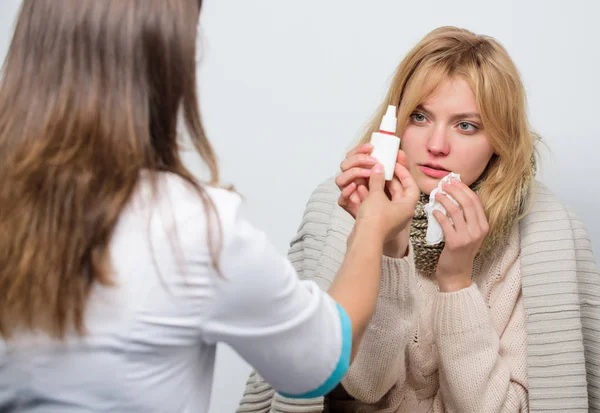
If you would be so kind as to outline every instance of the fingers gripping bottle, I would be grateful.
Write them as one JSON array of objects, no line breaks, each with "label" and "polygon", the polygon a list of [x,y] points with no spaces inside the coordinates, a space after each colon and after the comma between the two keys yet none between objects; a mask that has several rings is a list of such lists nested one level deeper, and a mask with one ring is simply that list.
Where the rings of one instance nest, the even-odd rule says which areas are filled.
[{"label": "fingers gripping bottle", "polygon": [[394,171],[400,145],[400,139],[395,135],[397,123],[396,112],[396,107],[393,105],[389,105],[385,114],[382,119],[379,132],[374,132],[371,137],[370,142],[374,146],[371,155],[379,161],[383,166],[386,181],[391,181],[394,175]]}]

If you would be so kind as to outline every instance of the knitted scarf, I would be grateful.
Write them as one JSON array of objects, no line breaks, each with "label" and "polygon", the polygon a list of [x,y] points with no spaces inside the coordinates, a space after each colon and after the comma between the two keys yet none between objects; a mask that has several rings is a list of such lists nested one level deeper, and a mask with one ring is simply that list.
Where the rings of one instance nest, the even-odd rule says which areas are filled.
[{"label": "knitted scarf", "polygon": [[[411,227],[410,238],[414,251],[415,268],[424,276],[434,276],[436,270],[440,255],[444,248],[445,244],[444,242],[434,245],[427,245],[425,240],[428,224],[427,214],[424,207],[429,201],[429,196],[421,192],[419,200],[417,204]],[[495,253],[501,252],[514,222],[510,221],[496,234],[490,234],[482,246],[476,258],[489,258]],[[522,206],[515,205],[514,216],[517,216]]]},{"label": "knitted scarf", "polygon": [[424,208],[430,197],[422,192],[416,207],[412,223],[410,234],[410,238],[414,251],[415,268],[423,275],[430,276],[434,275],[440,255],[444,247],[444,242],[436,245],[427,245],[425,239],[427,228],[427,215]]}]

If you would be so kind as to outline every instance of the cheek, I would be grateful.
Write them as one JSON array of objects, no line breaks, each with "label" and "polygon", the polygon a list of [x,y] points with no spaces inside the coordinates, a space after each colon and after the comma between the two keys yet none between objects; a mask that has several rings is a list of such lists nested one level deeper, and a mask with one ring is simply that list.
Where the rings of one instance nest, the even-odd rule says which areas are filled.
[{"label": "cheek", "polygon": [[463,181],[468,185],[470,185],[478,179],[484,171],[490,160],[494,152],[490,145],[486,142],[482,142],[481,144],[473,145],[469,145],[469,147],[463,149],[463,152],[459,158],[463,160]]},{"label": "cheek", "polygon": [[426,141],[422,139],[422,128],[418,128],[413,126],[406,127],[401,136],[401,148],[405,153],[409,160],[413,157],[420,151],[425,149],[425,143]]}]

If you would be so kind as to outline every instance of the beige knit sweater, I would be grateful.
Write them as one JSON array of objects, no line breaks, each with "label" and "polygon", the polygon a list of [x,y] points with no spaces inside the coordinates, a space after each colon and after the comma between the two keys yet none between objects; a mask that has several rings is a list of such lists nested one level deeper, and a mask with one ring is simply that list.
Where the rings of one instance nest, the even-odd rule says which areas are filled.
[{"label": "beige knit sweater", "polygon": [[[513,229],[508,247],[493,260],[477,260],[473,274],[474,284],[465,290],[446,294],[438,292],[435,281],[415,273],[412,252],[404,259],[383,258],[381,294],[376,313],[363,340],[357,356],[342,385],[326,399],[296,400],[286,399],[277,394],[256,374],[251,375],[238,412],[472,412],[502,412],[539,411],[596,411],[598,404],[600,305],[600,281],[587,234],[581,225],[543,186],[539,185],[534,209],[520,226]],[[324,289],[328,287],[343,259],[346,238],[354,225],[352,218],[335,204],[339,193],[330,179],[316,190],[309,201],[299,233],[292,243],[289,255],[301,277],[313,279]]]}]

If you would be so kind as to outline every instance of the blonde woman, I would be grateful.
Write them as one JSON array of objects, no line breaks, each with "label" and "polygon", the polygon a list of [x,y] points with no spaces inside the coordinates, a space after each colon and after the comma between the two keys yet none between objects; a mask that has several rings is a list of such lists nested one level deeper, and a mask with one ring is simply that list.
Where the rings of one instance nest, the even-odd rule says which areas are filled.
[{"label": "blonde woman", "polygon": [[[298,236],[293,240],[289,256],[299,272],[326,289],[340,263],[347,236],[352,229],[357,210],[366,195],[371,166],[369,138],[388,104],[398,104],[398,129],[402,144],[398,158],[405,161],[422,193],[410,227],[399,232],[383,247],[380,300],[351,369],[339,387],[325,397],[299,403],[273,392],[256,373],[251,376],[238,412],[411,412],[481,412],[598,411],[600,407],[600,336],[600,280],[587,233],[579,220],[542,184],[534,180],[536,136],[530,130],[526,114],[524,89],[518,71],[505,50],[495,39],[452,27],[442,27],[428,34],[401,62],[383,104],[359,144],[341,164],[341,174],[318,187],[308,203]],[[432,190],[452,171],[463,179],[442,188],[458,202],[458,207],[445,195],[436,196],[449,215],[434,213],[444,232],[445,243],[430,246],[424,241],[428,223],[424,207]]]}]

